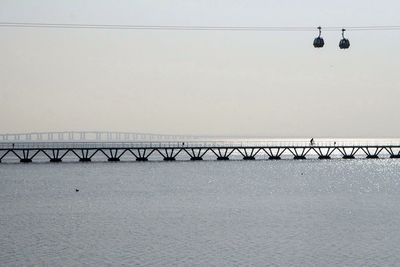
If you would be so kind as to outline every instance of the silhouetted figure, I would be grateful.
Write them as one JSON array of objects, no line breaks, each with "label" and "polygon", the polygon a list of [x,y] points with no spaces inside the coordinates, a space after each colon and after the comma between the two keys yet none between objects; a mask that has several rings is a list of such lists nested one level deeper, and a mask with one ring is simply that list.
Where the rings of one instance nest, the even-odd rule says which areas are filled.
[{"label": "silhouetted figure", "polygon": [[75,189],[75,192],[79,192],[79,189]]},{"label": "silhouetted figure", "polygon": [[324,45],[324,40],[321,36],[321,29],[323,28],[319,27],[318,28],[319,32],[319,36],[316,38],[314,40],[313,44],[315,48],[322,48]]},{"label": "silhouetted figure", "polygon": [[311,146],[315,145],[314,144],[314,138],[311,138],[310,143]]},{"label": "silhouetted figure", "polygon": [[15,145],[16,144],[12,143],[12,147],[14,150]]},{"label": "silhouetted figure", "polygon": [[334,146],[336,146],[336,140],[334,143]]},{"label": "silhouetted figure", "polygon": [[343,29],[342,30],[342,35],[343,39],[339,42],[339,45],[340,49],[348,49],[350,47],[350,43],[349,40],[344,37],[344,32],[347,30]]},{"label": "silhouetted figure", "polygon": [[185,146],[185,143],[183,141],[182,146]]}]

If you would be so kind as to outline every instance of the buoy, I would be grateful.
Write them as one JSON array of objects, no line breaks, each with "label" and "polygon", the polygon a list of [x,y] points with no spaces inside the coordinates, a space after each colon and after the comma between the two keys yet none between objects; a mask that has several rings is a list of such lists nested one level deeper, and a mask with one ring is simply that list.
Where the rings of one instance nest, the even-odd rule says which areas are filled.
[{"label": "buoy", "polygon": [[316,39],[315,37],[313,44],[315,48],[322,48],[324,45],[324,40],[321,36],[321,29],[322,29],[319,25],[318,29],[319,31],[319,35]]}]

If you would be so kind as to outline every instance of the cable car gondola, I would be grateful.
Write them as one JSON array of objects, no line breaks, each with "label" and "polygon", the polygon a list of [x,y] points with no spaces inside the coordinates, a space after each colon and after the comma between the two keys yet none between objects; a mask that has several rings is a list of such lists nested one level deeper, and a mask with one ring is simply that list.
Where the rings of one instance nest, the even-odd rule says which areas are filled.
[{"label": "cable car gondola", "polygon": [[319,32],[319,36],[316,38],[314,40],[313,44],[315,48],[322,48],[324,45],[324,40],[321,36],[321,27],[318,27]]},{"label": "cable car gondola", "polygon": [[344,35],[345,29],[342,29],[342,38],[339,43],[339,48],[342,49],[348,49],[350,46],[350,44],[349,40],[344,37]]}]

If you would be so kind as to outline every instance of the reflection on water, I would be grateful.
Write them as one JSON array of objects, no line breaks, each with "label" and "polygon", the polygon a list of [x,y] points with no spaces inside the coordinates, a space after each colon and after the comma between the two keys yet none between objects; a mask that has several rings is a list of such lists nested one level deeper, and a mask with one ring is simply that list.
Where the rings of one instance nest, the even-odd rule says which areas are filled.
[{"label": "reflection on water", "polygon": [[301,265],[307,266],[346,265],[354,266],[373,265],[396,265],[400,260],[400,233],[398,225],[400,218],[400,160],[371,160],[289,161],[177,162],[62,164],[0,164],[0,265],[9,266],[33,265],[38,266],[72,266],[91,265],[95,266],[114,265],[186,266]]}]

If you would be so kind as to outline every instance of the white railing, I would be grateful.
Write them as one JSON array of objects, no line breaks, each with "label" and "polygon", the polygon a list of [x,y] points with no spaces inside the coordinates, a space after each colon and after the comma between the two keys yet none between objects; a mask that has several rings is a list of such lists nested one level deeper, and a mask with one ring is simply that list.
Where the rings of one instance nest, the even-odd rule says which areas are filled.
[{"label": "white railing", "polygon": [[22,142],[111,142],[118,141],[116,142],[148,141],[146,142],[155,141],[193,140],[197,140],[202,138],[199,136],[192,136],[180,135],[162,134],[142,133],[122,132],[100,131],[64,131],[62,132],[39,132],[17,133],[8,133],[0,134],[0,142],[15,142],[13,143]]}]

